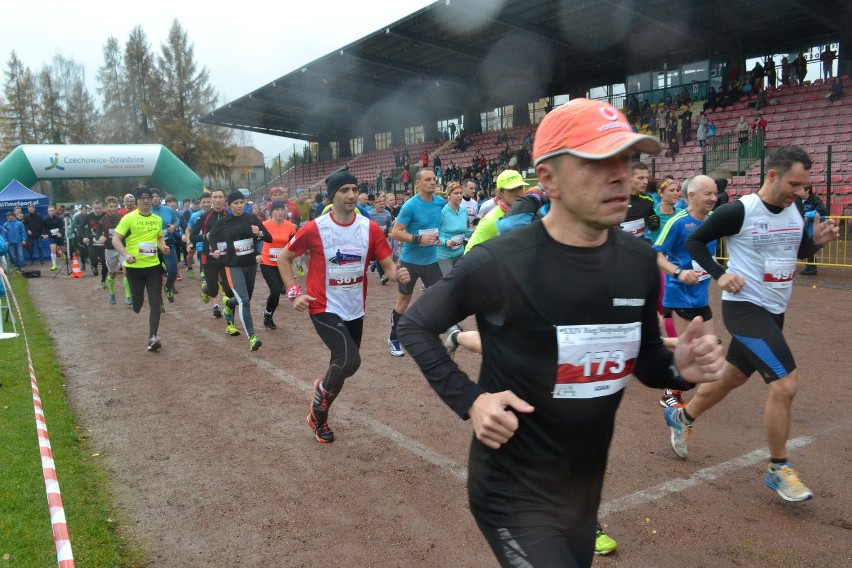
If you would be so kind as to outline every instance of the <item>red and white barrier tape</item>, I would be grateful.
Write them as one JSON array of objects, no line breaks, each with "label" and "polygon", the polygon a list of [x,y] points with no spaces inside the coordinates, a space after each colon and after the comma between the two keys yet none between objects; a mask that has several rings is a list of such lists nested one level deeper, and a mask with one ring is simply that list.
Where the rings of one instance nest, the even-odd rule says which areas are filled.
[{"label": "red and white barrier tape", "polygon": [[5,273],[0,267],[0,275],[5,285],[7,298],[14,304],[25,345],[33,399],[36,426],[37,430],[44,479],[58,564],[59,568],[74,568],[75,566],[61,494],[46,423],[22,315],[10,283]]}]

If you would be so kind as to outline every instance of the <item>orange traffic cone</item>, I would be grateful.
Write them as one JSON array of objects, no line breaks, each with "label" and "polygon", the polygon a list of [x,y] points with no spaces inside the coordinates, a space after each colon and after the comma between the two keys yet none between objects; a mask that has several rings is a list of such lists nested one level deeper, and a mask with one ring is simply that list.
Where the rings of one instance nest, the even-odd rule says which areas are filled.
[{"label": "orange traffic cone", "polygon": [[73,278],[84,278],[76,255],[77,254],[73,255],[72,268],[72,273],[70,276]]}]

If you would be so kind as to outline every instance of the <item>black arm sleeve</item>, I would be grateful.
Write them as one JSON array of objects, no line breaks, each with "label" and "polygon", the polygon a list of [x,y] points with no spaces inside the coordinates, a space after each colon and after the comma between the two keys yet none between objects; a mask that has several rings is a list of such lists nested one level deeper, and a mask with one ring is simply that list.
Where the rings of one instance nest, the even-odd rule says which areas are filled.
[{"label": "black arm sleeve", "polygon": [[261,220],[257,215],[253,215],[252,224],[258,227],[262,234],[260,240],[267,242],[272,242],[273,238],[271,234],[263,225]]},{"label": "black arm sleeve", "polygon": [[807,225],[803,230],[803,235],[797,254],[798,259],[805,259],[812,256],[823,247],[814,243],[813,238],[808,234]]},{"label": "black arm sleeve", "polygon": [[739,202],[732,202],[720,207],[697,229],[689,236],[685,244],[686,250],[698,264],[706,270],[716,280],[725,273],[724,268],[715,261],[707,248],[707,243],[720,239],[726,236],[737,234],[741,230],[745,215],[744,206]]},{"label": "black arm sleeve", "polygon": [[491,255],[483,247],[476,247],[459,261],[450,274],[433,286],[408,308],[398,324],[397,332],[401,341],[435,391],[448,406],[462,418],[467,419],[467,412],[473,403],[484,391],[479,385],[468,377],[449,356],[438,335],[455,323],[461,321],[471,314],[485,311],[500,312],[501,306],[500,278],[495,278],[496,270]]}]

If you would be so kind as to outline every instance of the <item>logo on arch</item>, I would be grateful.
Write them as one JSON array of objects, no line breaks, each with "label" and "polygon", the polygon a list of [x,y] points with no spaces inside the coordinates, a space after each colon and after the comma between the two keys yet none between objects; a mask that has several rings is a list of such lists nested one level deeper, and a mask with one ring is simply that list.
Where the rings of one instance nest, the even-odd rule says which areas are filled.
[{"label": "logo on arch", "polygon": [[56,152],[53,157],[49,159],[50,161],[50,166],[45,167],[45,171],[49,171],[55,169],[62,171],[64,171],[64,167],[59,165],[59,154],[60,153]]}]

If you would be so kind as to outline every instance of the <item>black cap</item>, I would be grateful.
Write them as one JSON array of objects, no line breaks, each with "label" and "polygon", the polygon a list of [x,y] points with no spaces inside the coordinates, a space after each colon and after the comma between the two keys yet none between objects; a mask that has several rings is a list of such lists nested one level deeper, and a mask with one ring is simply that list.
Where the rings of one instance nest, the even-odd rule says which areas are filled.
[{"label": "black cap", "polygon": [[329,200],[333,200],[334,195],[342,185],[351,184],[357,185],[359,180],[347,169],[341,169],[332,173],[326,178],[327,190],[326,192]]},{"label": "black cap", "polygon": [[138,200],[142,197],[148,197],[148,198],[152,197],[152,192],[151,188],[146,187],[142,186],[137,188],[136,189],[134,197]]},{"label": "black cap", "polygon": [[227,200],[228,206],[235,201],[241,199],[245,200],[245,197],[242,192],[238,191],[239,190],[235,190],[231,192],[227,195]]},{"label": "black cap", "polygon": [[286,211],[286,206],[284,201],[280,200],[275,200],[270,204],[269,209],[270,212],[280,208],[281,209],[285,209]]}]

